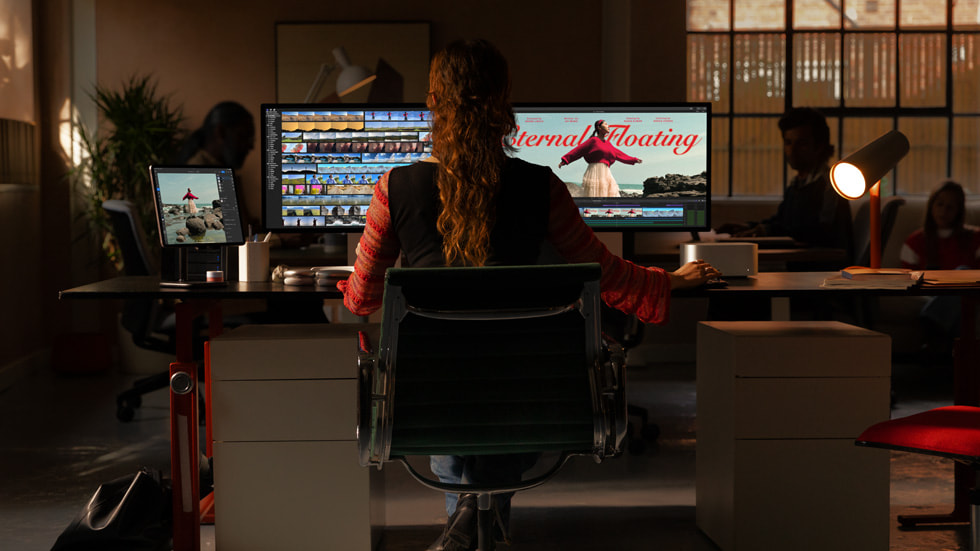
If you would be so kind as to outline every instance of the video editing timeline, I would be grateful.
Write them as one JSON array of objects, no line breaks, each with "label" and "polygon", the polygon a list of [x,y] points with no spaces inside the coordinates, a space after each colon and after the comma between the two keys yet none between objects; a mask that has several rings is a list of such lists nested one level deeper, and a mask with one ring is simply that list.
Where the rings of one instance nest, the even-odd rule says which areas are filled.
[{"label": "video editing timeline", "polygon": [[392,168],[416,162],[432,154],[429,133],[431,114],[424,109],[334,110],[282,109],[277,116],[266,108],[265,123],[274,127],[265,129],[268,143],[262,144],[279,157],[265,165],[266,197],[270,197],[278,191],[279,205],[267,207],[281,210],[281,226],[275,228],[271,215],[266,218],[267,229],[356,228],[363,227],[375,184],[382,175]]},{"label": "video editing timeline", "polygon": [[[604,205],[598,203],[592,206],[579,206],[579,212],[589,225],[593,227],[622,227],[625,221],[629,221],[631,226],[640,227],[674,229],[683,226],[698,227],[706,225],[706,201],[697,200],[686,202],[682,204],[669,204],[655,207],[635,205]],[[580,204],[586,201],[579,199]]]}]

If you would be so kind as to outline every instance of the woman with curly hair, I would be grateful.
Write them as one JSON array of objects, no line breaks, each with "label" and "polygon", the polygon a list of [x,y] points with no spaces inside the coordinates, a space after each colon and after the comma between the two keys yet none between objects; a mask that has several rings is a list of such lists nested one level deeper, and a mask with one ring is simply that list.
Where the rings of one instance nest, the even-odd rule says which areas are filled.
[{"label": "woman with curly hair", "polygon": [[[598,262],[603,269],[600,282],[602,301],[645,322],[662,323],[667,319],[671,289],[697,286],[721,274],[706,262],[689,262],[671,274],[659,268],[644,268],[612,255],[583,221],[564,183],[547,167],[535,165],[508,156],[504,138],[517,129],[510,101],[510,78],[506,60],[493,45],[484,40],[456,41],[437,53],[431,60],[427,104],[432,113],[432,157],[412,165],[393,169],[378,181],[367,214],[367,225],[358,246],[354,272],[348,280],[339,284],[347,308],[357,315],[368,315],[382,305],[385,272],[402,254],[407,267],[511,265],[539,264],[543,245],[550,244],[567,262]],[[514,483],[529,466],[528,456],[432,456],[431,470],[445,482]],[[447,494],[447,511],[451,516],[442,537],[430,547],[430,551],[476,548],[476,505],[471,496],[461,496],[458,509],[456,495]],[[510,495],[494,497],[502,531],[499,536],[506,537]]]}]

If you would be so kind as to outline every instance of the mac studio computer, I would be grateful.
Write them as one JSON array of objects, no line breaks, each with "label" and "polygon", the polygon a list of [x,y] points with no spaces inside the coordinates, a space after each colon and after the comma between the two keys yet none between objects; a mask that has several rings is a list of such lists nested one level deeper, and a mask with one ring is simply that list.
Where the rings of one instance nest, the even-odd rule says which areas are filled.
[{"label": "mac studio computer", "polygon": [[165,276],[161,286],[222,285],[225,279],[208,282],[205,276],[207,271],[227,271],[227,246],[243,245],[245,238],[238,204],[234,173],[231,168],[186,166],[150,166],[150,172],[154,193],[154,203],[160,243],[164,249],[177,252],[177,265],[164,272]]},{"label": "mac studio computer", "polygon": [[[710,106],[704,103],[623,104],[515,104],[517,131],[508,140],[516,157],[550,167],[566,183],[585,222],[595,230],[623,232],[625,243],[632,243],[633,231],[697,232],[710,230]],[[361,232],[375,183],[389,169],[419,161],[431,154],[430,128],[431,115],[422,104],[263,104],[262,115],[263,226],[267,231],[310,232]],[[581,147],[586,149],[597,120],[604,120],[610,130],[603,155],[621,155],[642,163],[612,162],[607,171],[590,165],[594,152],[558,168],[563,157]],[[586,174],[598,171],[613,179],[619,191],[602,196],[586,194]],[[624,254],[631,255],[631,247],[624,247]]]}]

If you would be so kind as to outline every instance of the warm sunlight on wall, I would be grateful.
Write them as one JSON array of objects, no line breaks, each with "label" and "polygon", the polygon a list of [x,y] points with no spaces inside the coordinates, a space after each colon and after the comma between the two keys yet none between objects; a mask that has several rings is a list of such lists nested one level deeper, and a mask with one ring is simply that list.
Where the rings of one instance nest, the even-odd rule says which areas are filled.
[{"label": "warm sunlight on wall", "polygon": [[32,40],[31,2],[20,0],[0,0],[0,118],[11,119],[31,123],[35,123],[34,92],[34,70]]}]

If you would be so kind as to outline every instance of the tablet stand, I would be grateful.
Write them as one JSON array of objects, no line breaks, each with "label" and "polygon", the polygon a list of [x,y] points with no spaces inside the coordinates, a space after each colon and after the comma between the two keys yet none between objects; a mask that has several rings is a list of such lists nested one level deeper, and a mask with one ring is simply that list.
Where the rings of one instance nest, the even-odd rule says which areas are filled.
[{"label": "tablet stand", "polygon": [[[185,246],[164,248],[162,252],[162,270],[161,285],[183,287],[213,285],[226,285],[228,271],[227,246],[211,246],[189,247]],[[207,282],[206,272],[220,269],[225,275],[224,280],[219,282]]]}]

